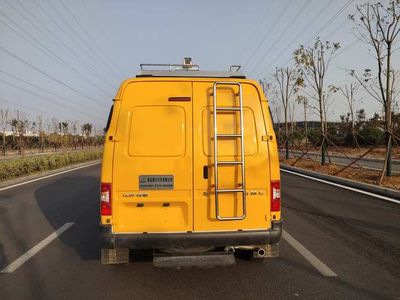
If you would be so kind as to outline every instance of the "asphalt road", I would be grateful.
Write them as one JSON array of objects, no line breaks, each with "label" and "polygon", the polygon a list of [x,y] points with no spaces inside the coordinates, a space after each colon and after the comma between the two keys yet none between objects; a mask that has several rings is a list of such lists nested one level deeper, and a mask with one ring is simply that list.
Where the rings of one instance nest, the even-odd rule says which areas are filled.
[{"label": "asphalt road", "polygon": [[[383,160],[366,158],[362,158],[353,165],[354,167],[361,166],[368,169],[377,170],[382,170],[383,166]],[[344,156],[330,155],[331,161],[336,164],[343,165],[348,165],[357,158],[348,158]],[[400,160],[392,160],[392,171],[396,174],[400,174]],[[320,161],[320,155],[316,153],[311,153],[311,152],[304,156],[302,156],[306,159],[312,158],[314,161],[317,157]],[[291,151],[290,154],[294,157],[298,157],[302,155],[302,152],[298,151]],[[280,151],[281,155],[284,155],[284,151]]]},{"label": "asphalt road", "polygon": [[0,271],[6,267],[58,229],[70,222],[75,223],[9,275],[0,273],[0,299],[226,299],[245,299],[288,298],[319,299],[400,298],[400,209],[399,205],[288,174],[282,173],[284,229],[338,276],[325,277],[285,240],[281,242],[281,257],[258,263],[239,258],[235,266],[206,269],[189,269],[175,270],[154,268],[150,260],[137,261],[127,265],[104,266],[99,263],[98,218],[99,164],[7,190],[0,191]]}]

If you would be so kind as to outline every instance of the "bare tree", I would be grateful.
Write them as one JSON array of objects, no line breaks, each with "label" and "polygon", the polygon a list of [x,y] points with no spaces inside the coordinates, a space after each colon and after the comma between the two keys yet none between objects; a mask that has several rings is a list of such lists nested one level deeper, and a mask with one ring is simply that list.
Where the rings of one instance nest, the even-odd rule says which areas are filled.
[{"label": "bare tree", "polygon": [[52,132],[49,137],[49,141],[52,142],[53,142],[54,150],[55,151],[57,151],[57,145],[59,141],[59,136],[58,132],[59,128],[59,122],[57,118],[51,118],[51,128]]},{"label": "bare tree", "polygon": [[16,132],[16,134],[18,138],[18,151],[20,155],[24,154],[24,148],[25,136],[26,132],[29,127],[30,123],[28,116],[26,113],[19,110],[16,110],[16,119],[14,120],[14,124]]},{"label": "bare tree", "polygon": [[308,105],[308,99],[306,96],[302,95],[298,95],[297,99],[296,97],[296,102],[303,105],[303,113],[304,131],[304,135],[306,147],[307,151],[308,149],[308,121],[307,117]]},{"label": "bare tree", "polygon": [[294,103],[293,101],[289,103],[289,112],[290,130],[290,135],[292,136],[292,140],[294,137],[294,132],[296,127],[295,118],[295,110],[296,106],[295,105],[295,101]]},{"label": "bare tree", "polygon": [[68,141],[69,126],[69,122],[67,121],[63,121],[58,123],[58,127],[61,143],[61,144],[63,148],[67,145]]},{"label": "bare tree", "polygon": [[73,145],[74,149],[75,151],[77,147],[76,146],[76,138],[78,127],[78,122],[76,121],[72,121],[71,124],[72,140]]},{"label": "bare tree", "polygon": [[330,91],[325,88],[325,79],[330,62],[334,54],[340,47],[340,43],[332,43],[328,41],[322,42],[318,36],[313,46],[306,47],[302,45],[294,52],[294,58],[297,65],[301,70],[304,83],[312,89],[315,94],[316,95],[312,97],[318,101],[318,111],[320,119],[321,127],[322,144],[321,147],[321,164],[324,165],[326,159],[325,157],[327,149],[327,121],[326,112],[327,106],[326,101]]},{"label": "bare tree", "polygon": [[299,78],[298,73],[296,69],[292,69],[288,68],[276,68],[273,78],[277,85],[276,89],[279,100],[280,99],[283,109],[284,120],[285,128],[285,156],[287,160],[289,157],[289,128],[288,123],[289,103],[293,96],[297,91],[301,83],[301,79]]},{"label": "bare tree", "polygon": [[392,146],[392,114],[394,97],[396,93],[394,90],[398,84],[395,79],[400,72],[393,69],[392,62],[393,45],[398,37],[400,30],[400,0],[391,0],[385,7],[381,2],[373,3],[366,3],[362,5],[357,5],[357,14],[349,17],[357,24],[356,28],[360,39],[365,42],[373,48],[377,66],[377,72],[373,77],[371,69],[366,69],[363,75],[359,76],[352,70],[352,74],[357,79],[360,84],[368,93],[371,96],[383,104],[385,120],[386,142],[386,150],[385,161],[380,180],[382,182],[385,172],[387,176],[391,176],[392,172],[391,158]]},{"label": "bare tree", "polygon": [[37,119],[38,131],[40,152],[44,152],[44,145],[45,133],[44,128],[43,117],[42,116],[38,116]]},{"label": "bare tree", "polygon": [[278,105],[273,101],[271,101],[272,112],[272,116],[274,123],[275,131],[277,131],[278,137],[279,140],[281,136],[281,125],[280,127],[281,121],[281,107]]},{"label": "bare tree", "polygon": [[353,144],[353,148],[357,146],[359,149],[360,147],[357,138],[356,134],[355,121],[355,103],[356,99],[355,96],[360,86],[358,82],[351,82],[350,84],[346,84],[342,87],[337,88],[346,100],[349,111],[348,114],[348,121],[350,125],[350,128],[352,136]]},{"label": "bare tree", "polygon": [[0,124],[2,131],[2,150],[4,157],[6,154],[6,131],[9,124],[9,111],[8,109],[2,110],[4,109],[0,109]]}]

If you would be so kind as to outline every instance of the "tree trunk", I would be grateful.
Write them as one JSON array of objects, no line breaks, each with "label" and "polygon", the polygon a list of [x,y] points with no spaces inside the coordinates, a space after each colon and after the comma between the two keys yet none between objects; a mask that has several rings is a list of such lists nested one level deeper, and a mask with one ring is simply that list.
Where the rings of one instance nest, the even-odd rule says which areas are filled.
[{"label": "tree trunk", "polygon": [[306,150],[308,150],[308,131],[307,114],[307,104],[305,100],[304,101],[304,128],[305,138]]},{"label": "tree trunk", "polygon": [[392,92],[390,76],[391,72],[391,43],[388,43],[387,52],[387,65],[386,88],[386,108],[385,112],[386,116],[386,137],[387,135],[386,142],[386,158],[387,156],[386,174],[389,178],[392,174],[392,163],[391,159],[392,143],[391,129],[392,129],[391,111],[392,99]]},{"label": "tree trunk", "polygon": [[321,165],[325,165],[326,161],[326,156],[325,158],[326,150],[326,138],[325,131],[326,133],[324,118],[324,114],[323,97],[321,89],[319,92],[319,100],[320,116],[322,144],[321,151]]},{"label": "tree trunk", "polygon": [[21,156],[23,154],[22,151],[22,138],[20,134],[19,139],[18,152]]},{"label": "tree trunk", "polygon": [[392,174],[392,165],[391,160],[392,152],[391,154],[392,146],[392,137],[388,131],[387,133],[386,144],[387,154],[386,152],[387,159],[386,164],[386,176],[390,177]]},{"label": "tree trunk", "polygon": [[285,122],[285,155],[286,159],[289,159],[289,144],[288,133],[289,131],[287,117],[287,105],[285,108],[285,116],[284,114]]},{"label": "tree trunk", "polygon": [[358,149],[360,148],[356,137],[355,123],[354,118],[353,98],[353,93],[352,86],[350,86],[351,91],[351,97],[349,101],[350,107],[351,126],[351,130],[353,142],[352,144],[353,148],[357,147]]},{"label": "tree trunk", "polygon": [[3,156],[6,156],[6,136],[4,131],[3,134],[3,146],[2,148]]}]

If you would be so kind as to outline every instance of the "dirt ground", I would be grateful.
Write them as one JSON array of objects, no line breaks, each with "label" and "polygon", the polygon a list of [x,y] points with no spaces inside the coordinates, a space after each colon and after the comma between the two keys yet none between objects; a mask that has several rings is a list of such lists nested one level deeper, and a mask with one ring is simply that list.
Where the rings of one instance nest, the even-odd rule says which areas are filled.
[{"label": "dirt ground", "polygon": [[[306,159],[298,161],[295,165],[295,167],[306,169],[318,172],[341,177],[370,184],[378,185],[379,180],[380,176],[380,172],[376,171],[363,169],[355,167],[350,167],[343,171],[337,175],[334,174],[344,166],[335,165],[333,164],[322,166],[310,160],[304,160]],[[394,176],[390,177],[385,177],[381,185],[391,189],[400,190],[400,176]],[[281,160],[281,164],[291,165],[296,159],[289,159],[287,160]]]}]

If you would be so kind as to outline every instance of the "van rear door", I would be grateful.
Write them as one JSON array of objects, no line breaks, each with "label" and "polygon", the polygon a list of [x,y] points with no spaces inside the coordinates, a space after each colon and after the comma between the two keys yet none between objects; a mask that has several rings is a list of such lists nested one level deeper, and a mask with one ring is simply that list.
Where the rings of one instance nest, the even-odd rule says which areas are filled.
[{"label": "van rear door", "polygon": [[116,137],[113,170],[113,197],[112,201],[113,217],[113,232],[165,232],[188,231],[193,230],[192,163],[192,82],[136,81],[128,84],[123,93]]},{"label": "van rear door", "polygon": [[[193,120],[194,136],[193,147],[194,165],[193,173],[194,179],[194,231],[236,230],[257,229],[267,229],[270,225],[270,212],[269,191],[270,177],[268,147],[267,141],[262,141],[262,136],[266,135],[266,131],[258,91],[251,83],[241,83],[243,95],[243,105],[245,161],[246,201],[246,217],[242,220],[226,220],[222,221],[217,219],[215,206],[214,155],[213,82],[193,82]],[[237,217],[243,215],[242,193],[219,193],[219,213],[221,218]],[[242,165],[237,165],[222,165],[218,167],[218,189],[241,189],[241,171]],[[218,134],[240,134],[240,113],[236,111],[223,111],[217,114],[217,126]],[[240,137],[222,138],[218,140],[218,159],[222,161],[237,161],[241,160],[240,149]],[[239,85],[220,84],[217,89],[217,107],[231,108],[239,106]]]}]

